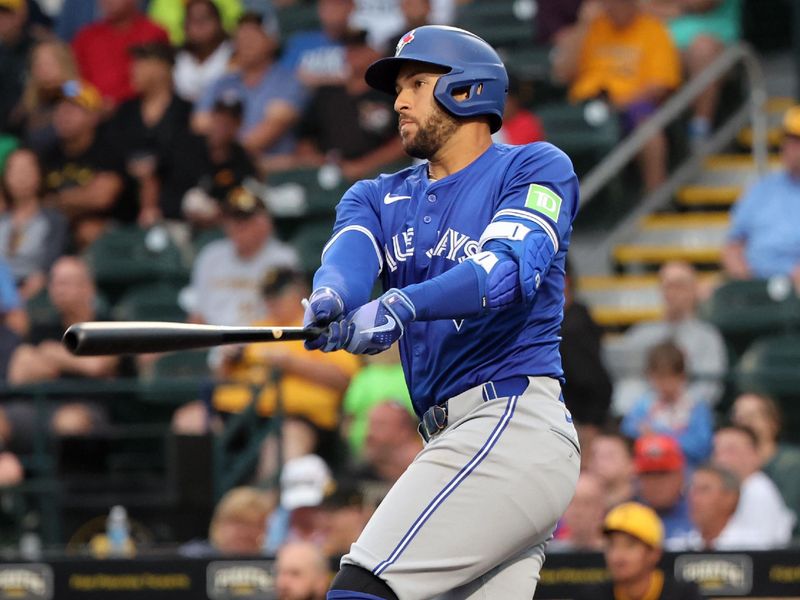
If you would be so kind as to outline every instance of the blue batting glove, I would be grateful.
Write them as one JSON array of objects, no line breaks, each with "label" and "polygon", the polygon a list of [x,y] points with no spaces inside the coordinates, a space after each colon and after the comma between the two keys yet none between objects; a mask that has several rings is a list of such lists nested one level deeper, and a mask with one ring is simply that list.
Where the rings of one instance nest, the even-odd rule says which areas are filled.
[{"label": "blue batting glove", "polygon": [[386,350],[402,336],[408,323],[414,320],[416,316],[414,305],[404,293],[397,289],[391,289],[380,297],[351,312],[345,319],[330,324],[326,343],[322,351],[329,351],[344,349],[353,354],[376,354]]},{"label": "blue batting glove", "polygon": [[[344,303],[341,297],[334,289],[322,287],[314,290],[307,302],[304,302],[305,308],[303,327],[325,327],[342,318],[344,311]],[[328,344],[328,333],[327,331],[315,339],[304,341],[306,350],[313,350],[321,348]]]}]

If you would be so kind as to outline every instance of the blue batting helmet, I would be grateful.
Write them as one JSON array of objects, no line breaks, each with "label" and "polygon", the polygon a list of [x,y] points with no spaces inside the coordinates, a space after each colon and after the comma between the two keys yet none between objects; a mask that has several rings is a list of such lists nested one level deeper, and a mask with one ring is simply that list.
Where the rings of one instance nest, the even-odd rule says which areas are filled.
[{"label": "blue batting helmet", "polygon": [[[502,61],[496,52],[486,41],[474,34],[462,29],[446,26],[423,26],[407,32],[400,40],[394,56],[381,59],[372,64],[366,72],[366,81],[373,88],[394,95],[397,75],[403,64],[409,61],[415,61],[450,69],[437,80],[433,96],[450,113],[459,117],[489,115],[492,134],[501,127],[508,84],[508,75]],[[457,101],[453,96],[453,91],[468,88],[469,94],[467,100]]]}]

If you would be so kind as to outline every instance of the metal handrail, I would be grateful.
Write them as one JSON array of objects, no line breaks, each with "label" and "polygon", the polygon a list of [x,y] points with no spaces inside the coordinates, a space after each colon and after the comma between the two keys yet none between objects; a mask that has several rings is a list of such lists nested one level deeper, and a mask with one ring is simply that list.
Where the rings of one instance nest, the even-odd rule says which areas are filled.
[{"label": "metal handrail", "polygon": [[[740,63],[744,66],[750,92],[745,105],[749,107],[749,115],[753,130],[752,152],[758,171],[763,173],[767,166],[767,124],[764,109],[767,95],[762,68],[756,55],[748,43],[740,42],[728,48],[710,65],[672,96],[613,151],[587,174],[580,182],[581,192],[580,207],[584,206],[641,151],[645,144],[656,134],[680,116],[700,94],[718,79]],[[721,146],[713,139],[703,145],[689,157],[689,161],[698,162],[713,151],[716,146]],[[674,184],[671,178],[653,193]]]}]

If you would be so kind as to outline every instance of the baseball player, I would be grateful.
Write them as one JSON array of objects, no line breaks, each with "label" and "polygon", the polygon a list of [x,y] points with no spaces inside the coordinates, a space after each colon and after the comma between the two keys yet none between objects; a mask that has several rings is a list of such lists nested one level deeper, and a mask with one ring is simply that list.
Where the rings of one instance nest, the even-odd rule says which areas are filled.
[{"label": "baseball player", "polygon": [[[363,354],[379,353],[399,341],[404,371],[426,446],[395,484],[343,561],[327,597],[331,600],[413,600],[437,597],[503,600],[529,600],[534,594],[546,543],[573,494],[579,470],[579,448],[574,428],[561,398],[559,336],[562,313],[565,257],[578,201],[578,185],[570,160],[546,142],[520,146],[492,144],[491,134],[501,127],[508,77],[499,55],[482,39],[457,27],[425,26],[409,31],[398,43],[395,56],[378,60],[365,75],[370,86],[393,95],[405,152],[428,162],[396,173],[357,183],[340,199],[332,239],[326,244],[306,311],[306,325],[328,326],[325,333],[306,347]],[[386,293],[370,302],[371,289],[379,275]]]}]

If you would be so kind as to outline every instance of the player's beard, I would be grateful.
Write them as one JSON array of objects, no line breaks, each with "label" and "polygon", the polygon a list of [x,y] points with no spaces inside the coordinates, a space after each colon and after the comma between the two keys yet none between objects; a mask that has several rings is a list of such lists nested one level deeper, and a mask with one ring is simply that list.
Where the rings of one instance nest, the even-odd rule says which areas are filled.
[{"label": "player's beard", "polygon": [[440,107],[438,103],[434,102],[432,111],[424,123],[418,123],[416,135],[408,140],[403,139],[404,150],[409,155],[416,158],[428,160],[435,156],[438,152],[455,132],[459,125],[459,121]]}]

